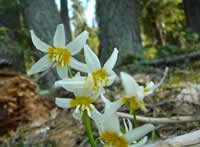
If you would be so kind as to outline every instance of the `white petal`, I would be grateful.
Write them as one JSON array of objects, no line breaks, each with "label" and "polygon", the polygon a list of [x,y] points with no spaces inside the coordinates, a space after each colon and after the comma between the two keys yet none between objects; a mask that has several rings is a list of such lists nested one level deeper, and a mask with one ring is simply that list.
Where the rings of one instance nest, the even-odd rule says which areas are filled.
[{"label": "white petal", "polygon": [[154,89],[155,85],[154,82],[151,81],[150,84],[149,82],[145,88],[150,89],[148,90]]},{"label": "white petal", "polygon": [[70,108],[70,103],[71,99],[66,98],[68,99],[64,98],[56,98],[56,102],[55,102],[57,106],[61,107],[62,108]]},{"label": "white petal", "polygon": [[51,46],[50,46],[44,42],[39,39],[35,34],[33,30],[29,31],[31,32],[31,35],[32,41],[35,47],[39,50],[43,52],[47,52],[48,48],[51,48]]},{"label": "white petal", "polygon": [[91,105],[92,109],[91,115],[91,119],[94,120],[95,123],[99,131],[102,131],[103,128],[101,127],[103,127],[102,122],[102,114],[93,106],[95,105]]},{"label": "white petal", "polygon": [[75,110],[75,113],[79,113],[79,111],[80,105],[78,105]]},{"label": "white petal", "polygon": [[104,114],[108,113],[111,114],[115,113],[121,106],[123,104],[121,99],[119,99],[113,102],[110,102],[107,98],[106,99],[102,93],[101,96],[102,100],[105,104],[105,107]]},{"label": "white petal", "polygon": [[118,50],[115,48],[112,54],[105,64],[104,63],[104,67],[102,67],[108,71],[108,72],[112,71],[113,68],[116,63],[118,54]]},{"label": "white petal", "polygon": [[63,80],[60,80],[55,82],[55,86],[58,87],[62,87],[68,90],[69,91],[74,92],[75,89],[79,88],[83,88],[85,82],[83,81],[85,80],[73,79],[67,79]]},{"label": "white petal", "polygon": [[146,144],[148,137],[146,135],[144,138],[137,143],[133,145],[129,146],[132,147],[142,147]]},{"label": "white petal", "polygon": [[78,88],[73,90],[75,96],[91,96],[90,90],[89,92],[88,89],[84,87],[82,88]]},{"label": "white petal", "polygon": [[75,112],[75,110],[72,114],[73,118],[77,120],[81,120],[82,119],[82,115],[78,112]]},{"label": "white petal", "polygon": [[127,126],[125,118],[123,118],[123,122],[125,129],[126,132],[130,131],[129,130]]},{"label": "white petal", "polygon": [[74,77],[76,78],[80,78],[81,77],[80,72],[77,72]]},{"label": "white petal", "polygon": [[53,44],[54,42],[54,47],[66,48],[65,47],[65,34],[64,25],[63,24],[59,24],[56,29],[56,31],[54,37]]},{"label": "white petal", "polygon": [[96,70],[101,68],[101,66],[98,58],[94,52],[87,46],[89,45],[85,45],[84,48],[84,52],[85,58],[88,68],[89,72],[93,72],[96,71]]},{"label": "white petal", "polygon": [[103,130],[106,131],[115,131],[119,133],[120,133],[120,126],[118,117],[116,113],[116,112],[120,107],[122,104],[121,99],[118,100],[114,102],[111,102],[102,95],[104,94],[101,94],[101,97],[103,101],[105,104],[105,108],[104,113],[102,117],[103,125]]},{"label": "white petal", "polygon": [[158,88],[164,81],[166,79],[168,71],[168,67],[166,67],[165,70],[164,75],[160,82],[154,87],[154,89]]},{"label": "white petal", "polygon": [[148,133],[154,130],[155,127],[151,124],[148,124],[144,125],[140,127],[134,129],[125,133],[124,136],[129,143],[133,143],[132,142],[137,140],[141,138],[147,134]]},{"label": "white petal", "polygon": [[116,79],[116,75],[115,72],[111,71],[110,73],[112,73],[108,76],[109,80],[107,86],[108,86],[112,85],[115,79]]},{"label": "white petal", "polygon": [[87,112],[89,117],[91,117],[91,113],[88,107],[86,107]]},{"label": "white petal", "polygon": [[104,120],[100,120],[103,122],[103,131],[109,131],[116,132],[120,134],[121,134],[120,127],[120,122],[117,114],[116,113],[112,114],[109,113],[109,111],[106,115],[104,112],[102,119]]},{"label": "white petal", "polygon": [[86,64],[82,63],[75,59],[76,58],[71,57],[69,65],[70,67],[79,71],[84,72],[88,72],[88,68]]},{"label": "white petal", "polygon": [[129,130],[132,130],[133,128],[132,124],[130,120],[130,119],[127,118],[127,119],[129,126]]},{"label": "white petal", "polygon": [[86,31],[82,32],[78,37],[75,38],[77,39],[73,40],[68,44],[67,44],[66,48],[69,49],[70,53],[71,51],[73,56],[74,55],[78,53],[83,48],[86,43],[86,41],[88,37],[89,33]]},{"label": "white petal", "polygon": [[143,86],[139,86],[137,90],[135,91],[137,91],[137,95],[140,100],[143,100],[144,98],[144,96],[146,96],[144,92],[144,87]]},{"label": "white petal", "polygon": [[31,68],[28,73],[28,75],[31,75],[36,73],[41,72],[49,68],[52,64],[49,59],[48,56],[48,54],[44,56],[35,63]]},{"label": "white petal", "polygon": [[68,77],[68,73],[67,66],[62,67],[58,66],[57,67],[57,72],[60,78],[63,79],[67,79]]},{"label": "white petal", "polygon": [[124,72],[120,72],[120,76],[122,81],[122,84],[125,90],[126,96],[129,97],[134,95],[137,94],[137,89],[138,91],[139,86],[135,80],[132,78],[134,77],[132,77],[128,74]]}]

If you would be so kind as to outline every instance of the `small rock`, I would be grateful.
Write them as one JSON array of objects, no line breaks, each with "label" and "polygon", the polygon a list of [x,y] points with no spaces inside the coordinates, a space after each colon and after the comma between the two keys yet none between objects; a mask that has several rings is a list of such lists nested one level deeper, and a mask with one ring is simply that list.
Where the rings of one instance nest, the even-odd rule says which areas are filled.
[{"label": "small rock", "polygon": [[185,103],[200,105],[200,85],[193,85],[187,88],[184,88],[177,97],[177,103],[175,104],[180,105],[182,104]]}]

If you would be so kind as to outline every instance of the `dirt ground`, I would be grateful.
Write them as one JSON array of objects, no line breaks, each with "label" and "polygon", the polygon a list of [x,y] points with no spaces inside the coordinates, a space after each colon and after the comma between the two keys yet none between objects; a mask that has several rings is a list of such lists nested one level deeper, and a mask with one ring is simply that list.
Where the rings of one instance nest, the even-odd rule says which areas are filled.
[{"label": "dirt ground", "polygon": [[[1,119],[0,127],[1,129],[0,146],[19,146],[23,146],[23,142],[27,146],[56,146],[60,147],[64,146],[71,147],[85,147],[89,146],[87,137],[85,131],[83,122],[75,120],[72,117],[73,110],[63,110],[57,107],[54,103],[55,96],[46,94],[44,95],[39,95],[38,85],[27,77],[22,75],[7,76],[3,78],[1,73],[0,82],[1,82],[0,89],[1,94],[0,97],[1,114],[0,121]],[[181,103],[177,104],[177,96],[181,91],[183,89],[195,84],[200,84],[200,75],[195,70],[183,69],[185,70],[177,69],[170,69],[167,79],[163,85],[155,91],[152,95],[145,98],[145,102],[148,112],[137,111],[137,115],[141,115],[147,117],[152,117],[157,118],[164,117],[168,118],[174,116],[191,116],[200,113],[200,104],[186,103]],[[170,137],[184,134],[200,128],[200,121],[195,121],[193,122],[170,124],[156,124],[156,134],[159,139],[165,139]],[[134,78],[141,84],[143,85],[152,79],[156,83],[162,78],[163,70],[155,68],[146,71],[142,70],[141,72],[133,73]],[[123,90],[121,86],[119,78],[118,77],[113,86],[106,89],[106,97],[112,100],[119,98],[123,95]],[[19,92],[14,94],[10,94],[5,90],[13,88],[13,80],[16,84],[16,79],[18,79],[18,88],[21,83],[23,85],[21,91],[25,91],[29,94],[22,94]],[[99,110],[103,110],[104,105],[99,99],[96,103],[96,105]],[[129,109],[125,104],[119,111],[128,113]],[[98,134],[93,123],[94,132],[94,136],[98,138]],[[16,120],[12,119],[14,115],[17,119]],[[16,109],[12,104],[12,103],[16,105]],[[29,96],[32,91],[32,97]],[[16,99],[17,103],[12,99]],[[27,84],[23,81],[28,81]],[[142,125],[142,122],[137,124]],[[20,92],[20,89],[16,90]],[[149,136],[151,139],[151,134]],[[24,107],[20,108],[17,107]]]}]

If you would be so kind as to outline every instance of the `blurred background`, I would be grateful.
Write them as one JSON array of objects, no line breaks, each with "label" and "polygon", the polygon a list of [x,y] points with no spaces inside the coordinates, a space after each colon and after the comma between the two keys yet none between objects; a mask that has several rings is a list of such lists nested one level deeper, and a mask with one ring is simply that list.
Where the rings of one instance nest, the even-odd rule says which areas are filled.
[{"label": "blurred background", "polygon": [[[113,48],[118,48],[120,52],[117,66],[120,67],[140,61],[138,64],[162,65],[164,61],[154,63],[142,60],[147,60],[158,59],[177,56],[177,58],[170,59],[167,64],[174,64],[181,61],[184,64],[193,57],[181,58],[178,56],[189,54],[193,52],[197,52],[200,46],[199,41],[199,35],[200,31],[199,26],[200,21],[199,18],[199,2],[193,0],[189,1],[185,0],[134,0],[130,1],[112,0],[107,1],[97,0],[48,0],[44,1],[36,0],[0,0],[0,37],[1,41],[0,46],[0,64],[1,70],[16,71],[26,73],[42,54],[36,50],[31,41],[30,32],[32,28],[42,40],[51,44],[52,38],[55,32],[56,26],[62,22],[65,26],[65,30],[68,42],[73,39],[84,30],[88,31],[90,35],[87,43],[95,52],[100,57],[102,64],[106,61],[112,52]],[[52,72],[40,80],[43,87],[51,87],[54,82],[57,78],[56,73]]]},{"label": "blurred background", "polygon": [[[157,82],[162,78],[163,70],[166,66],[170,67],[168,79],[164,85],[156,94],[152,96],[152,100],[146,100],[149,105],[149,112],[148,116],[168,116],[186,114],[193,114],[199,111],[194,105],[199,107],[200,103],[200,86],[198,85],[200,81],[199,69],[200,63],[200,1],[196,0],[54,0],[0,0],[0,79],[1,85],[0,89],[1,121],[4,120],[0,127],[10,126],[13,125],[15,129],[20,123],[16,123],[21,117],[8,122],[8,117],[21,115],[21,108],[23,107],[23,113],[35,108],[41,103],[41,99],[33,106],[24,107],[32,102],[33,96],[37,96],[40,90],[40,95],[49,94],[49,90],[59,77],[53,69],[43,75],[39,74],[34,75],[30,78],[24,76],[30,68],[43,54],[35,48],[31,40],[30,33],[30,29],[34,30],[39,38],[47,43],[51,44],[57,25],[63,23],[68,42],[72,40],[84,30],[89,31],[89,38],[87,42],[91,48],[99,57],[102,64],[108,59],[115,47],[119,49],[119,57],[115,69],[117,73],[121,70],[134,74],[139,83],[144,84],[148,81],[153,80]],[[116,92],[122,90],[119,86],[119,77],[115,86],[107,90],[109,97],[119,97]],[[187,127],[179,126],[171,131],[179,130],[178,134],[182,134],[182,132],[198,128],[200,124],[196,123]],[[52,103],[44,102],[45,108],[41,107],[42,111],[46,112],[56,107]],[[19,102],[18,98],[22,95],[25,97],[30,97],[28,101]],[[183,88],[186,88],[186,94],[189,90],[189,94],[193,95],[185,100]],[[17,77],[17,83],[12,81],[5,86],[4,82]],[[76,57],[84,63],[83,53]],[[4,133],[12,132],[12,127],[1,132]],[[182,100],[187,102],[187,107],[184,102],[184,111],[177,108],[183,108]],[[168,136],[159,132],[159,137]],[[15,110],[19,110],[20,104],[20,113],[14,114]],[[1,94],[10,88],[11,90],[6,93]],[[23,116],[25,121],[31,119]],[[13,88],[16,90],[13,97]],[[15,97],[15,102],[11,99]],[[47,98],[52,96],[43,96]],[[153,103],[158,105],[150,105]],[[15,107],[13,103],[18,106]],[[188,88],[194,87],[188,90]],[[165,107],[162,107],[164,103]]]}]

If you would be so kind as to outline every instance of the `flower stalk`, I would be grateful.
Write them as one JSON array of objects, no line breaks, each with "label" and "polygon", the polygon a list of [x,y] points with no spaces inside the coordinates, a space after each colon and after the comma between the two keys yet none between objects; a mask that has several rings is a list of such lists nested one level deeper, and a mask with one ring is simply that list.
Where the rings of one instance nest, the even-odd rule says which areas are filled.
[{"label": "flower stalk", "polygon": [[133,108],[133,127],[136,128],[137,128],[137,121],[136,116],[136,112]]},{"label": "flower stalk", "polygon": [[73,78],[73,76],[70,68],[68,64],[67,67],[67,69],[69,73],[69,77],[72,78]]},{"label": "flower stalk", "polygon": [[86,131],[88,135],[89,140],[92,147],[96,147],[96,143],[93,136],[90,122],[87,111],[84,111],[83,114],[83,118],[86,130]]}]

